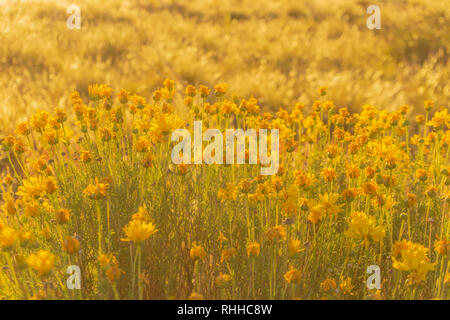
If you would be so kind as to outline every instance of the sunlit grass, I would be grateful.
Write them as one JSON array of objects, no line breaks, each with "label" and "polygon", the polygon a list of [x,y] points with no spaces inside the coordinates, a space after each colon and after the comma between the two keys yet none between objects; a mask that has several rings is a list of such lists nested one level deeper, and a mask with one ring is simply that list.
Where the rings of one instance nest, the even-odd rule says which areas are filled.
[{"label": "sunlit grass", "polygon": [[[325,87],[315,91],[316,101],[311,105],[297,104],[273,113],[263,113],[257,99],[246,100],[229,94],[226,85],[179,90],[190,118],[183,122],[173,110],[181,108],[172,99],[177,95],[176,84],[168,79],[149,99],[122,90],[115,93],[108,86],[91,85],[88,100],[73,92],[70,98],[74,110],[58,108],[51,112],[39,111],[17,126],[16,133],[2,140],[3,153],[10,163],[1,184],[3,202],[0,217],[0,297],[8,299],[273,299],[449,299],[449,187],[450,119],[447,108],[426,100],[415,120],[416,134],[411,134],[410,107],[404,104],[390,113],[366,104],[360,113],[351,113],[345,108],[336,107]],[[193,119],[202,120],[205,128],[267,128],[280,130],[280,168],[275,176],[260,176],[260,165],[173,165],[171,158],[171,131],[183,127],[192,131]],[[68,290],[66,269],[71,265],[80,266],[82,278],[80,290]],[[368,266],[379,265],[381,272],[381,289],[369,290],[366,284]]]},{"label": "sunlit grass", "polygon": [[0,97],[1,133],[10,133],[14,123],[38,109],[51,110],[56,106],[64,107],[68,104],[66,90],[78,90],[85,99],[89,83],[103,83],[140,92],[147,98],[165,77],[171,77],[183,84],[203,84],[211,86],[219,82],[227,81],[230,85],[230,91],[247,98],[255,96],[265,110],[275,110],[280,107],[289,108],[298,100],[312,105],[316,88],[324,84],[328,85],[337,105],[359,112],[364,104],[369,103],[379,108],[392,110],[396,106],[406,103],[411,106],[412,114],[420,112],[421,101],[433,98],[439,104],[446,104],[450,93],[448,80],[450,43],[450,8],[445,1],[376,1],[381,10],[382,30],[368,30],[366,25],[368,1],[327,1],[281,0],[277,1],[227,0],[218,2],[211,0],[134,0],[76,1],[81,8],[82,30],[69,30],[66,26],[66,9],[71,1],[8,1],[0,1]]}]

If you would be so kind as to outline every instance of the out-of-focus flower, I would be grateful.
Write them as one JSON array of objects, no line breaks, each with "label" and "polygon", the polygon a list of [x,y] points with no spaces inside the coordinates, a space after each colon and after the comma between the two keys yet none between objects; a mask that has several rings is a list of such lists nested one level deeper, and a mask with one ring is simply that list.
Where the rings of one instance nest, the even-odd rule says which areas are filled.
[{"label": "out-of-focus flower", "polygon": [[290,284],[295,284],[299,283],[301,279],[302,273],[291,265],[289,271],[284,274],[284,277],[286,281]]},{"label": "out-of-focus flower", "polygon": [[39,250],[36,254],[31,254],[26,261],[29,266],[33,269],[40,275],[44,275],[50,272],[54,265],[56,257],[51,252],[43,250]]}]

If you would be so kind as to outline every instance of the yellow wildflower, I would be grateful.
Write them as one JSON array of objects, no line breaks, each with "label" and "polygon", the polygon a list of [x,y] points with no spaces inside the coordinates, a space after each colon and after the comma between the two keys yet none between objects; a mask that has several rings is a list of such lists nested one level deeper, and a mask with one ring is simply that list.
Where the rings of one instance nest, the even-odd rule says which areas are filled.
[{"label": "yellow wildflower", "polygon": [[363,212],[356,211],[352,213],[349,222],[349,230],[345,231],[345,235],[351,238],[358,239],[362,240],[362,241],[365,246],[369,245],[370,240],[377,241],[381,240],[385,236],[385,231],[383,227],[375,225],[375,219],[372,217],[367,215]]},{"label": "yellow wildflower", "polygon": [[44,275],[50,272],[54,265],[55,259],[55,257],[51,252],[43,250],[39,250],[36,254],[32,254],[28,257],[27,262],[28,265],[33,269],[40,275]]},{"label": "yellow wildflower", "polygon": [[204,260],[206,256],[206,252],[202,246],[196,245],[198,244],[194,241],[190,250],[190,257],[194,260],[198,259],[203,260]]},{"label": "yellow wildflower", "polygon": [[438,253],[442,255],[447,255],[450,251],[450,241],[446,239],[448,238],[444,238],[440,240],[435,242],[434,246],[434,250]]},{"label": "yellow wildflower", "polygon": [[18,238],[17,232],[13,228],[7,227],[3,227],[0,231],[0,247],[4,250],[9,250],[13,246],[15,242]]},{"label": "yellow wildflower", "polygon": [[70,254],[74,254],[78,252],[80,248],[80,243],[76,237],[67,237],[63,240],[62,244],[63,250]]},{"label": "yellow wildflower", "polygon": [[86,187],[83,192],[83,196],[84,195],[92,199],[98,200],[99,199],[105,198],[107,194],[107,190],[109,189],[109,184],[107,183],[100,183],[98,179],[99,178],[95,178],[95,184],[91,184]]},{"label": "yellow wildflower", "polygon": [[237,192],[237,188],[233,184],[227,183],[225,188],[220,188],[218,192],[218,198],[223,202],[226,200],[235,200],[236,198]]},{"label": "yellow wildflower", "polygon": [[249,257],[254,257],[259,256],[260,252],[260,244],[256,242],[251,242],[247,244],[247,253]]},{"label": "yellow wildflower", "polygon": [[223,274],[221,271],[218,276],[215,278],[215,282],[216,286],[220,287],[224,287],[228,284],[229,284],[231,280],[231,276],[228,274]]},{"label": "yellow wildflower", "polygon": [[112,265],[106,272],[107,278],[112,282],[113,282],[120,279],[122,275],[123,273],[124,275],[124,271],[117,266],[116,265]]},{"label": "yellow wildflower", "polygon": [[300,282],[301,278],[302,275],[300,271],[296,269],[291,265],[289,271],[284,274],[284,277],[286,281],[290,284],[295,284]]},{"label": "yellow wildflower", "polygon": [[291,239],[290,243],[289,244],[288,251],[291,256],[301,252],[305,250],[302,246],[300,240],[295,239]]},{"label": "yellow wildflower", "polygon": [[335,290],[337,287],[336,281],[332,278],[328,278],[326,279],[320,283],[320,288],[324,291],[326,292],[331,290]]},{"label": "yellow wildflower", "polygon": [[350,295],[354,295],[353,291],[354,287],[354,286],[352,283],[352,278],[350,277],[345,278],[347,279],[341,279],[341,281],[339,287],[343,294]]},{"label": "yellow wildflower", "polygon": [[127,237],[128,238],[122,238],[122,241],[142,241],[147,239],[158,231],[155,227],[151,222],[145,222],[141,220],[131,220],[123,229]]},{"label": "yellow wildflower", "polygon": [[424,247],[423,245],[404,240],[394,244],[393,249],[393,268],[404,271],[409,271],[410,275],[409,279],[412,284],[417,284],[425,280],[427,276],[428,272],[434,269],[434,263],[430,263],[428,255],[429,249]]},{"label": "yellow wildflower", "polygon": [[277,225],[279,226],[275,226],[266,231],[265,235],[265,239],[271,243],[285,239],[286,235],[285,227],[281,225]]}]

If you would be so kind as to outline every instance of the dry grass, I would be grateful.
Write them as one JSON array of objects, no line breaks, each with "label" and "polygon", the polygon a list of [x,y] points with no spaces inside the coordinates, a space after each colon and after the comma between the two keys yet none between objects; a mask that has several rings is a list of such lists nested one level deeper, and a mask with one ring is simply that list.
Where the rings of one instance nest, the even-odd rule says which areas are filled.
[{"label": "dry grass", "polygon": [[88,83],[106,83],[150,96],[155,87],[167,76],[182,84],[190,83],[210,85],[225,81],[231,84],[230,90],[243,97],[256,96],[265,109],[289,108],[298,100],[310,105],[318,86],[327,85],[338,106],[359,110],[362,105],[369,102],[382,109],[391,109],[405,103],[419,108],[425,99],[433,98],[439,104],[446,104],[450,93],[449,77],[450,27],[450,8],[447,1],[377,1],[381,8],[382,30],[370,31],[366,27],[368,1],[318,1],[288,0],[273,1],[233,0],[216,1],[208,0],[178,1],[165,0],[141,1],[76,1],[81,8],[82,30],[68,30],[66,25],[68,1],[0,1],[0,106],[3,132],[11,130],[13,122],[37,109],[45,109],[66,105],[69,90],[78,89],[85,98]]}]

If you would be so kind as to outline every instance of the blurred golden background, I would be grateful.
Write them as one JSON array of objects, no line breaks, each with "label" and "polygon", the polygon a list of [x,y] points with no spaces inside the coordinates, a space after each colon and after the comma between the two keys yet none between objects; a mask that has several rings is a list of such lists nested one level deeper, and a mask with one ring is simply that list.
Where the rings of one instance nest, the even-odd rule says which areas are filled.
[{"label": "blurred golden background", "polygon": [[[272,109],[283,107],[288,109],[299,100],[308,105],[317,97],[317,87],[328,86],[329,97],[338,105],[356,111],[367,102],[381,109],[392,109],[404,104],[410,104],[412,114],[421,112],[424,100],[430,99],[436,101],[436,106],[447,105],[450,94],[449,74],[450,32],[450,0],[351,1],[347,0],[288,0],[266,1],[242,0],[182,0],[22,1],[2,0],[0,4],[0,103],[1,134],[11,131],[15,123],[38,109],[52,109],[56,107],[67,107],[70,92],[76,89],[86,96],[89,83],[106,83],[115,88],[122,87],[149,97],[154,89],[166,78],[175,79],[179,89],[187,84],[212,86],[217,83],[229,82],[230,91],[241,97],[256,97],[263,108]],[[66,27],[67,7],[73,3],[81,7],[81,30],[71,30]],[[373,3],[381,8],[381,30],[368,30],[366,8]]]}]

